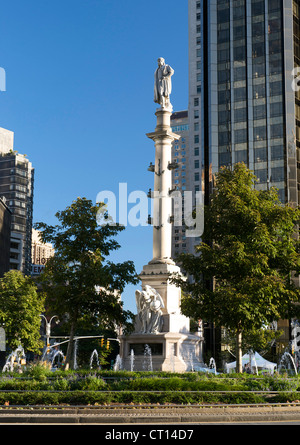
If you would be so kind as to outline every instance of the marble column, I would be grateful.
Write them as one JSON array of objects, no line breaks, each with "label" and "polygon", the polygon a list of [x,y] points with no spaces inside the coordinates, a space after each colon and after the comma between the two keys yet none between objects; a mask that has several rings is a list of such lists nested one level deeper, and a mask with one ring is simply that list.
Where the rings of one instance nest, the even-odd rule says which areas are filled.
[{"label": "marble column", "polygon": [[153,258],[149,264],[158,263],[162,263],[175,264],[171,258],[172,234],[172,224],[171,220],[172,214],[172,199],[170,195],[170,191],[172,187],[172,172],[171,168],[172,158],[172,142],[179,139],[180,136],[172,132],[170,124],[171,110],[161,108],[156,110],[157,121],[157,125],[154,132],[147,133],[147,137],[153,140],[155,144],[155,163],[153,201]]}]

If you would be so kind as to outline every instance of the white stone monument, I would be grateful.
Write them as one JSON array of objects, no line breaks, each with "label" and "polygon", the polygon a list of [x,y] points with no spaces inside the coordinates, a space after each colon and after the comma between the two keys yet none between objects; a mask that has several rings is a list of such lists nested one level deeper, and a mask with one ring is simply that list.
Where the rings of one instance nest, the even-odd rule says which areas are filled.
[{"label": "white stone monument", "polygon": [[189,319],[180,313],[181,289],[170,282],[170,275],[182,273],[171,257],[172,231],[172,198],[169,194],[172,188],[171,151],[173,141],[181,137],[171,131],[170,120],[172,112],[172,106],[170,101],[171,85],[171,77],[175,71],[162,58],[158,58],[158,67],[155,72],[154,93],[154,101],[160,105],[155,114],[157,118],[157,124],[154,132],[148,133],[147,137],[155,142],[154,190],[152,194],[153,201],[153,258],[143,269],[139,276],[142,283],[142,290],[136,290],[137,315],[134,334],[126,336],[120,336],[120,355],[125,369],[131,370],[131,358],[134,353],[135,370],[144,370],[145,350],[147,344],[151,350],[152,370],[174,371],[179,372],[198,369],[205,366],[202,360],[202,350],[203,338],[201,332],[194,335],[189,333],[190,328]]}]

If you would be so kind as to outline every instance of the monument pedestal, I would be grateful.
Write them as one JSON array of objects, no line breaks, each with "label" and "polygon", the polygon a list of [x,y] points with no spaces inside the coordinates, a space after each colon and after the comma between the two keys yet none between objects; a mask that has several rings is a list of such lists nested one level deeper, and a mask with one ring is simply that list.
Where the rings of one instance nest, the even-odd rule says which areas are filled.
[{"label": "monument pedestal", "polygon": [[154,334],[145,334],[135,333],[128,336],[120,336],[120,355],[122,359],[122,366],[124,370],[141,371],[163,371],[178,372],[195,371],[203,369],[205,366],[202,361],[202,346],[203,338],[195,335],[172,332]]},{"label": "monument pedestal", "polygon": [[[180,309],[181,293],[181,289],[170,282],[170,276],[173,274],[181,274],[180,268],[170,261],[168,263],[152,262],[142,268],[144,269],[139,276],[142,282],[142,289],[147,285],[155,289],[162,297],[164,304],[161,317],[163,319],[161,331],[154,334],[141,332],[142,326],[138,317],[136,317],[135,332],[127,336],[123,335],[119,337],[120,341],[120,356],[122,360],[123,369],[139,371],[145,371],[149,370],[177,372],[195,371],[205,368],[203,361],[202,354],[203,337],[197,334],[191,334],[189,318],[181,314]],[[151,350],[151,357],[146,353]]]}]

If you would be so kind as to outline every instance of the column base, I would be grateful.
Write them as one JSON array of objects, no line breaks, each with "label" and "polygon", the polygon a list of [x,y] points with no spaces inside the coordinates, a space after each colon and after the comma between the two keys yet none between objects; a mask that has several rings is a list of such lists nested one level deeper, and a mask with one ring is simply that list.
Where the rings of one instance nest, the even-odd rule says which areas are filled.
[{"label": "column base", "polygon": [[128,336],[120,336],[120,355],[123,369],[131,371],[164,371],[175,372],[198,371],[207,369],[207,367],[203,362],[201,345],[204,339],[197,335],[168,332],[169,333],[149,334],[139,334],[135,333]]}]

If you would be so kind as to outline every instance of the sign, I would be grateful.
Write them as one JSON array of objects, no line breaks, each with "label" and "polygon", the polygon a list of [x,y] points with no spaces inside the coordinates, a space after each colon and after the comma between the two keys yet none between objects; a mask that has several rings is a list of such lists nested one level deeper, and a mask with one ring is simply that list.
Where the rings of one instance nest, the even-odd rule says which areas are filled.
[{"label": "sign", "polygon": [[6,351],[6,336],[4,328],[0,327],[0,351]]},{"label": "sign", "polygon": [[38,275],[42,272],[45,267],[44,265],[39,265],[33,264],[32,267],[31,275]]}]

